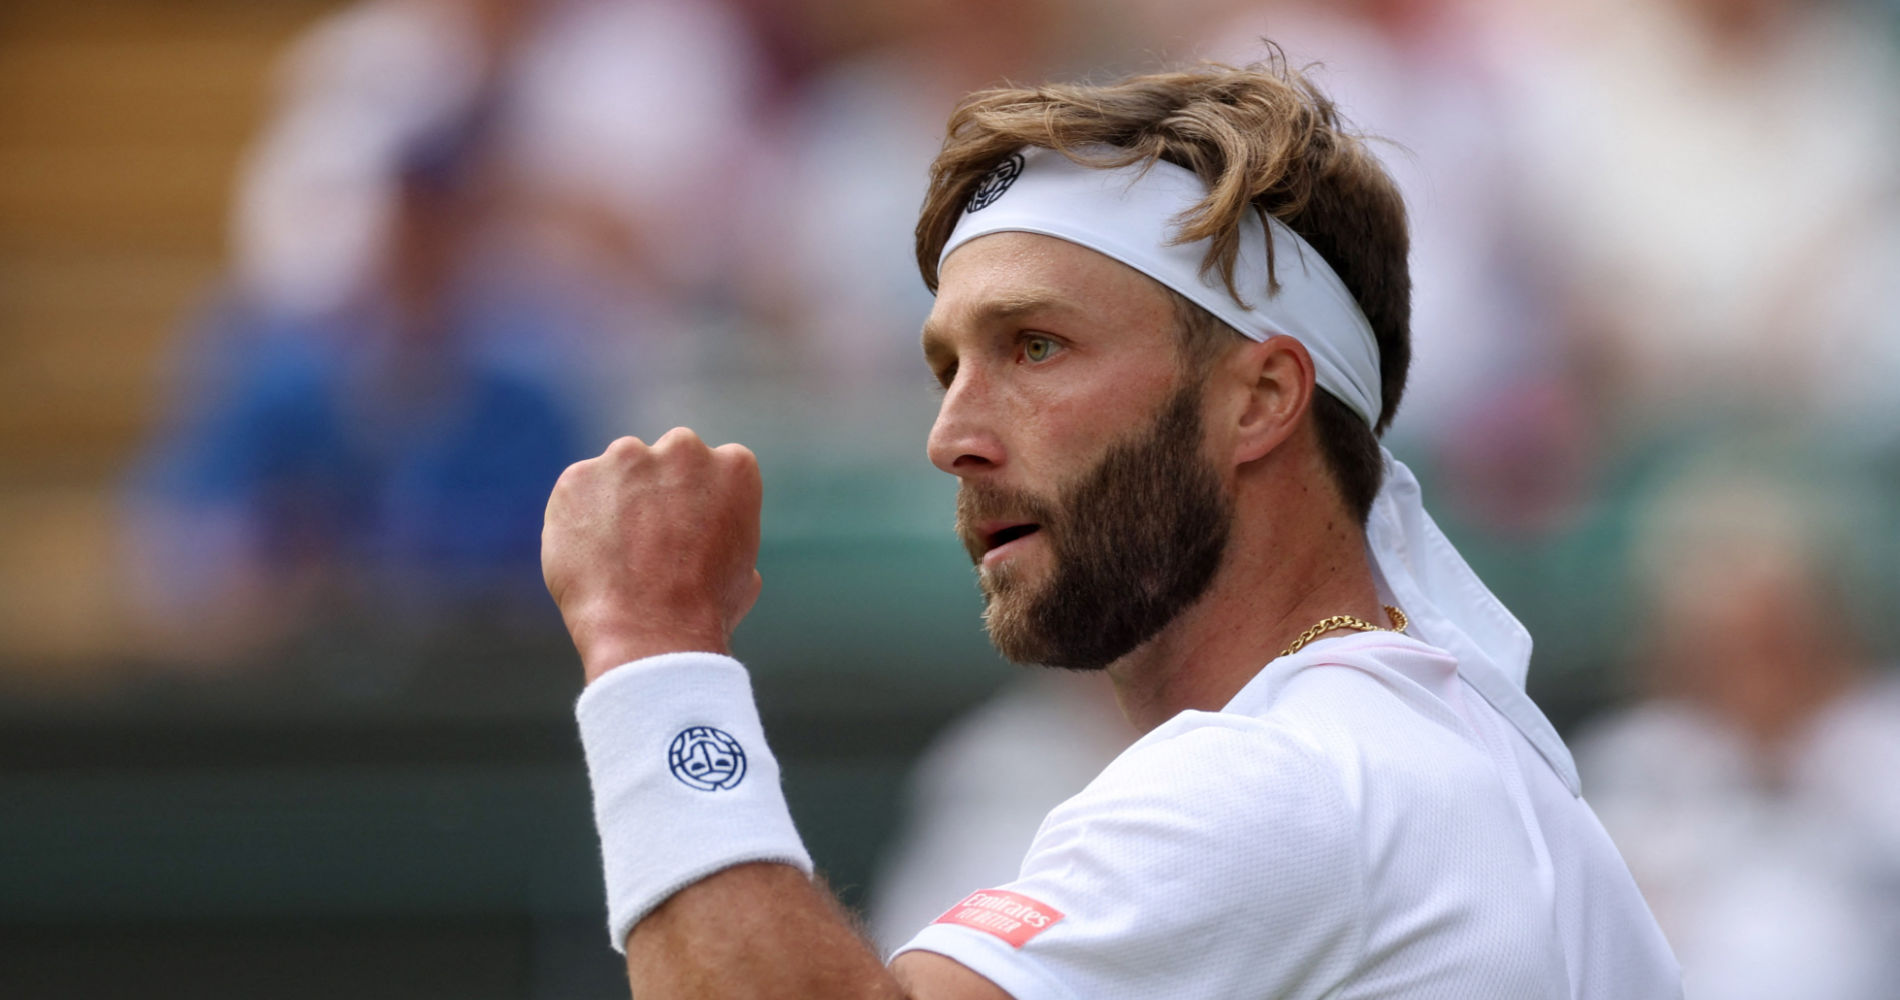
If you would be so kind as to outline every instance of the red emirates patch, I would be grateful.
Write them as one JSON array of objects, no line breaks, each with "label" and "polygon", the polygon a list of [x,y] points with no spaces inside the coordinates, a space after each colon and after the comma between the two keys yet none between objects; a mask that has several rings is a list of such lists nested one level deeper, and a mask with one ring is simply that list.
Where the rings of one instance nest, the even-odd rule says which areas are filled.
[{"label": "red emirates patch", "polygon": [[960,925],[989,933],[1018,948],[1063,918],[1064,914],[1043,903],[1013,892],[992,889],[974,892],[940,916],[934,923]]}]

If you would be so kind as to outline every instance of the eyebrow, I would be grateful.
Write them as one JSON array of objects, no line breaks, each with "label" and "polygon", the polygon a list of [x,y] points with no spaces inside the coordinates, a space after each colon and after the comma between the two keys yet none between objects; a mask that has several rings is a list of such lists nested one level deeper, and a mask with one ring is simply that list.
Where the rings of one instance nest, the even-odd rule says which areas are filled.
[{"label": "eyebrow", "polygon": [[[985,301],[969,310],[970,320],[974,325],[989,325],[1040,312],[1073,309],[1073,304],[1053,291],[1030,290],[1022,292],[1002,295]],[[924,354],[929,357],[946,349],[942,327],[926,320],[921,329]]]}]

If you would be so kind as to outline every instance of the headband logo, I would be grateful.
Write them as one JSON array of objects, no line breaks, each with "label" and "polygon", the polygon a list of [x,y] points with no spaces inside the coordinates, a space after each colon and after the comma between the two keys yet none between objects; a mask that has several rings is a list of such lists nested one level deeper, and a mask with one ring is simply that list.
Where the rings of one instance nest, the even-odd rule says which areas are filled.
[{"label": "headband logo", "polygon": [[965,213],[974,213],[993,204],[1001,198],[1023,171],[1025,163],[1021,154],[1012,153],[993,168],[982,178],[971,195]]}]

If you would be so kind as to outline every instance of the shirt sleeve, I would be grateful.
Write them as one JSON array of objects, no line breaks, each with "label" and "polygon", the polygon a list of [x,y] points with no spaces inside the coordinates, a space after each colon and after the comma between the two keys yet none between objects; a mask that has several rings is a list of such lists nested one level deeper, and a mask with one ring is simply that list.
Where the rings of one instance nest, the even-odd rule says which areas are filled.
[{"label": "shirt sleeve", "polygon": [[1120,1000],[1124,998],[1321,998],[1355,966],[1363,941],[1364,875],[1355,816],[1340,769],[1295,735],[1255,719],[1191,712],[1178,717],[1131,748],[1085,790],[1050,813],[1033,842],[1016,882],[968,898],[899,949],[938,952],[985,976],[1018,1000]]}]

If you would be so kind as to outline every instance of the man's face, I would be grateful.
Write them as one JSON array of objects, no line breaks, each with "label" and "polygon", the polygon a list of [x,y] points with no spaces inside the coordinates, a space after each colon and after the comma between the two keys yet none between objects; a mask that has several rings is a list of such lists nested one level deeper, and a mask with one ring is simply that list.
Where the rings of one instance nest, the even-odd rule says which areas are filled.
[{"label": "man's face", "polygon": [[1171,300],[1151,279],[1098,253],[1050,237],[1003,232],[961,246],[945,263],[937,303],[925,328],[925,354],[946,393],[928,446],[933,463],[960,478],[958,531],[978,566],[992,641],[1010,659],[1081,669],[1102,669],[1151,638],[1205,591],[1220,563],[1232,514],[1227,488],[1204,450],[1200,386],[1184,378],[1172,335],[1178,321]]}]

